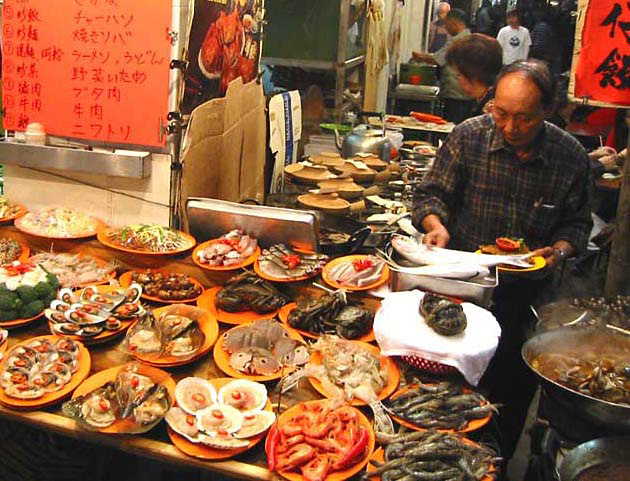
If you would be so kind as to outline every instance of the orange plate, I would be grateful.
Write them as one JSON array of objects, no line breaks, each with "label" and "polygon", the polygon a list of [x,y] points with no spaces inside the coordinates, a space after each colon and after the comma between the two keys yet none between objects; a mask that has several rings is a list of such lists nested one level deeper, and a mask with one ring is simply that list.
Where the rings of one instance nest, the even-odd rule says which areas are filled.
[{"label": "orange plate", "polygon": [[21,204],[13,204],[20,208],[19,209],[15,214],[1,218],[0,219],[0,223],[5,223],[15,219],[17,219],[21,217],[26,214],[27,210],[25,206]]},{"label": "orange plate", "polygon": [[[437,431],[451,433],[465,433],[477,430],[483,427],[490,421],[492,414],[490,413],[487,417],[479,419],[475,419],[468,421],[467,425],[462,430],[446,429],[436,429]],[[390,414],[392,418],[401,425],[416,431],[423,431],[427,429],[412,423],[394,415]],[[391,397],[392,400],[408,391],[416,386],[415,383],[404,387],[394,393]],[[465,393],[473,392],[468,389],[464,389]]]},{"label": "orange plate", "polygon": [[[110,280],[115,279],[116,275],[116,270],[114,269],[108,276],[100,280],[87,282],[85,283],[79,284],[72,286],[73,289],[78,288],[82,288],[90,286],[96,286],[101,285],[108,284]],[[103,266],[108,262],[103,259],[90,255],[79,253],[79,257],[90,257],[95,260],[95,261],[99,267]]]},{"label": "orange plate", "polygon": [[3,355],[7,350],[9,342],[8,341],[8,335],[6,340],[1,344],[0,345],[0,360],[2,359]]},{"label": "orange plate", "polygon": [[[370,459],[375,447],[375,437],[371,422],[362,412],[357,409],[356,411],[358,415],[360,423],[368,430],[368,442],[367,451],[365,455],[361,460],[351,467],[345,470],[332,472],[325,479],[325,481],[342,481],[351,477],[363,469]],[[292,417],[298,414],[302,411],[302,404],[322,403],[322,399],[298,404],[288,409],[278,417],[278,424],[288,421]],[[291,481],[303,481],[302,473],[290,471],[279,471],[278,473],[285,478]]]},{"label": "orange plate", "polygon": [[202,295],[198,297],[196,303],[198,307],[208,310],[211,314],[215,316],[218,321],[226,324],[239,325],[263,319],[273,319],[278,313],[278,311],[273,311],[266,314],[259,314],[253,311],[246,311],[231,313],[218,309],[215,304],[215,297],[217,293],[222,287],[214,287],[204,291]]},{"label": "orange plate", "polygon": [[297,282],[309,279],[317,276],[321,272],[316,271],[308,275],[305,275],[293,278],[277,278],[270,276],[266,274],[260,269],[259,260],[257,259],[254,265],[254,270],[258,276],[266,280],[274,282],[281,282],[285,283],[292,282]]},{"label": "orange plate", "polygon": [[[288,321],[288,317],[291,311],[297,307],[297,303],[293,302],[282,307],[279,312],[278,316],[283,324],[292,329],[293,329],[305,337],[313,339],[317,339],[321,334],[305,331],[291,327]],[[371,329],[369,333],[355,340],[365,342],[370,342],[375,340],[374,331]]]},{"label": "orange plate", "polygon": [[212,239],[198,245],[194,250],[192,254],[192,259],[195,264],[204,269],[215,271],[229,271],[234,270],[251,265],[258,258],[261,253],[260,247],[258,246],[253,254],[247,258],[241,263],[229,266],[210,266],[207,264],[201,263],[198,259],[197,253],[212,244],[218,243],[221,239]]},{"label": "orange plate", "polygon": [[[120,365],[99,372],[89,377],[77,387],[71,399],[86,395],[111,381],[115,381],[119,371],[127,365]],[[172,406],[175,401],[175,389],[176,385],[175,381],[171,378],[170,374],[154,367],[141,364],[138,364],[138,373],[149,377],[158,384],[165,386],[169,394]],[[117,420],[110,426],[103,428],[92,428],[95,430],[102,433],[120,434],[126,432],[131,422],[128,420]]]},{"label": "orange plate", "polygon": [[[250,449],[260,442],[266,436],[266,431],[260,434],[251,438],[248,446],[241,448],[226,450],[212,448],[201,443],[193,443],[184,437],[178,434],[169,427],[167,429],[170,438],[174,445],[184,453],[193,457],[208,460],[216,460],[229,458],[239,454]],[[222,387],[230,382],[235,380],[232,378],[216,378],[207,380],[214,386],[217,391]],[[272,411],[272,406],[269,398],[264,409],[268,411]]]},{"label": "orange plate", "polygon": [[17,319],[9,321],[0,322],[0,328],[4,328],[7,329],[11,328],[24,326],[30,323],[35,321],[44,315],[44,311],[43,311],[37,315],[30,318],[22,319]]},{"label": "orange plate", "polygon": [[[269,376],[255,375],[248,375],[240,372],[232,368],[229,363],[229,355],[223,348],[223,344],[224,336],[221,336],[216,343],[213,350],[213,355],[215,363],[224,373],[235,378],[248,379],[254,381],[260,382],[276,380],[296,369],[294,367],[288,368],[283,368],[275,374]],[[303,341],[303,339],[298,332],[290,328],[287,328],[290,338],[301,341]],[[237,326],[231,329],[235,329],[241,326]]]},{"label": "orange plate", "polygon": [[[159,303],[168,304],[187,303],[196,301],[201,295],[191,298],[179,300],[165,300],[160,298],[147,295],[143,292],[141,295],[142,298],[151,301]],[[132,271],[127,271],[120,276],[119,281],[121,286],[125,288],[130,286],[132,283]],[[188,276],[193,284],[201,288],[203,293],[204,286],[197,280],[190,276]],[[173,272],[163,269],[151,269],[152,272],[160,272],[164,274],[170,274]],[[134,272],[146,272],[146,270],[138,270]]]},{"label": "orange plate", "polygon": [[337,258],[328,263],[323,269],[322,274],[323,280],[330,285],[338,289],[342,288],[349,291],[364,291],[374,289],[385,283],[389,278],[390,272],[389,267],[385,265],[380,278],[373,283],[362,287],[355,287],[342,285],[330,279],[328,275],[329,271],[335,266],[342,262],[351,261],[358,259],[364,259],[368,257],[367,255],[352,255],[348,256]]},{"label": "orange plate", "polygon": [[196,242],[195,238],[184,232],[180,231],[176,231],[186,241],[186,245],[178,249],[164,252],[155,252],[151,251],[127,248],[113,242],[108,238],[109,234],[118,228],[107,227],[109,228],[104,228],[98,231],[97,238],[102,244],[113,249],[125,252],[147,255],[172,255],[185,252],[195,246]]},{"label": "orange plate", "polygon": [[[176,367],[194,362],[208,353],[218,337],[219,329],[216,318],[206,310],[201,319],[196,319],[204,336],[204,342],[198,351],[191,357],[183,360],[179,358],[172,356],[157,359],[155,358],[143,356],[138,353],[131,354],[138,360],[146,364],[157,367]],[[157,319],[167,310],[173,310],[175,306],[166,306],[152,310]],[[186,309],[197,309],[191,306],[182,305],[181,310],[177,308],[177,313],[186,317]]]},{"label": "orange plate", "polygon": [[[367,471],[374,470],[378,468],[371,462],[383,463],[385,458],[384,457],[384,448],[378,448],[372,455],[369,459],[369,462],[367,466]],[[461,438],[463,443],[475,446],[479,446],[478,444],[466,438]],[[489,475],[485,475],[480,481],[491,481],[496,478]],[[373,476],[368,479],[375,481],[380,481],[382,477],[378,476]],[[495,472],[496,470],[495,466],[491,464],[490,471]]]},{"label": "orange plate", "polygon": [[[0,388],[0,403],[9,407],[16,409],[38,409],[53,405],[60,401],[72,393],[86,378],[89,374],[91,367],[91,360],[89,351],[79,341],[78,371],[73,374],[70,381],[58,391],[44,394],[42,397],[35,399],[19,399],[13,398],[5,394],[4,389]],[[14,347],[25,345],[36,340],[42,340],[47,339],[54,343],[62,336],[45,335],[32,338],[17,344]],[[0,371],[4,366],[5,359],[4,357]]]},{"label": "orange plate", "polygon": [[15,220],[14,224],[17,229],[27,234],[32,235],[37,237],[53,239],[62,240],[82,239],[91,237],[95,235],[100,231],[105,228],[106,224],[98,218],[91,217],[95,225],[94,229],[90,231],[83,234],[78,235],[61,237],[49,236],[44,235],[35,231],[28,230],[27,228],[22,225],[24,217],[22,216]]},{"label": "orange plate", "polygon": [[[387,370],[388,376],[387,384],[378,395],[378,399],[382,400],[388,397],[397,389],[400,379],[400,371],[392,359],[384,356],[380,356],[381,366]],[[309,377],[309,381],[314,389],[325,397],[330,397],[329,393],[325,390],[319,380]],[[379,348],[373,345],[358,341],[347,341],[355,343],[374,354],[380,354]],[[314,364],[322,364],[322,357],[320,352],[316,351],[311,354],[310,362]],[[363,406],[367,403],[354,399],[349,403],[354,406]]]}]

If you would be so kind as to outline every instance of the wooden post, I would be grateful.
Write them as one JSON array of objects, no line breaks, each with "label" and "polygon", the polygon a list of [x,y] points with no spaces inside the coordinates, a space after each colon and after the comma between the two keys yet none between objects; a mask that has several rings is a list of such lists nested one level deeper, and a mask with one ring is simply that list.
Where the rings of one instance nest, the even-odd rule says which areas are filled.
[{"label": "wooden post", "polygon": [[[620,188],[619,199],[616,219],[610,256],[609,259],[605,289],[605,296],[625,295],[630,294],[630,162],[627,157],[623,169],[623,175]],[[628,152],[630,152],[630,131],[628,137]]]}]

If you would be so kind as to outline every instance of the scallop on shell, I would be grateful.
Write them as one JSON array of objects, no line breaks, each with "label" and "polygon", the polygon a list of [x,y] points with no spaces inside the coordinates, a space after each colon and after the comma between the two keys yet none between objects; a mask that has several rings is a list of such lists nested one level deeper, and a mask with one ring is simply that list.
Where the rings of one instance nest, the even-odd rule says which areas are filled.
[{"label": "scallop on shell", "polygon": [[172,407],[166,412],[165,419],[170,428],[190,441],[194,443],[199,443],[201,439],[198,439],[199,430],[197,426],[196,416],[187,413],[179,407]]},{"label": "scallop on shell", "polygon": [[224,405],[214,404],[197,412],[197,426],[199,430],[204,432],[209,435],[213,435],[223,433],[231,434],[238,431],[242,427],[243,417],[241,412],[235,408]]},{"label": "scallop on shell", "polygon": [[215,404],[217,397],[216,391],[213,385],[205,379],[194,377],[187,377],[178,382],[175,391],[175,395],[178,406],[187,413],[194,415],[199,411]]},{"label": "scallop on shell", "polygon": [[252,411],[243,415],[243,420],[241,428],[233,434],[235,438],[243,439],[250,438],[260,434],[268,430],[275,421],[276,417],[274,413],[269,411]]},{"label": "scallop on shell", "polygon": [[235,408],[242,412],[246,412],[255,410],[258,411],[263,409],[267,402],[267,392],[266,388],[263,384],[248,380],[235,380],[221,387],[218,393],[218,402]]}]

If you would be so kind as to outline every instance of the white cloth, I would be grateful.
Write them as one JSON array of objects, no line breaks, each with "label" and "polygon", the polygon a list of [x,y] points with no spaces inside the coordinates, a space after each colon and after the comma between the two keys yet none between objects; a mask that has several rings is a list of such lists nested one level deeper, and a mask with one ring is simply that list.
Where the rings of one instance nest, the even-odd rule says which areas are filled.
[{"label": "white cloth", "polygon": [[506,65],[510,64],[518,60],[526,59],[531,45],[530,33],[526,27],[520,26],[516,30],[508,25],[500,29],[497,38],[503,49],[503,64]]},{"label": "white cloth", "polygon": [[410,291],[389,293],[382,301],[380,309],[376,313],[373,327],[376,339],[383,355],[390,356],[417,356],[454,367],[459,370],[470,384],[477,385],[495,352],[501,335],[501,329],[497,321],[489,311],[470,303],[461,303],[467,319],[467,327],[464,332],[454,336],[443,336],[438,334],[426,324],[419,312],[419,306],[424,294],[421,290]]}]

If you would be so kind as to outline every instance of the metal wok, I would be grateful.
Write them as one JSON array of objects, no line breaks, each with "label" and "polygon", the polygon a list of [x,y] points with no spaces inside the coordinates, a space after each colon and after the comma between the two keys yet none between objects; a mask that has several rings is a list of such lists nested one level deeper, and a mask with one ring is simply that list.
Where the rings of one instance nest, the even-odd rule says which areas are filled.
[{"label": "metal wok", "polygon": [[[589,441],[580,445],[573,449],[565,456],[559,471],[560,477],[560,481],[576,481],[584,471],[590,468],[604,464],[612,467],[621,465],[630,466],[628,455],[630,451],[630,437],[607,437]],[[609,481],[621,480],[621,477],[615,477]]]},{"label": "metal wok", "polygon": [[544,376],[532,367],[532,361],[540,354],[566,351],[566,346],[577,346],[584,351],[596,341],[600,343],[605,342],[614,345],[621,343],[630,351],[630,337],[594,328],[563,327],[550,331],[539,333],[528,340],[524,345],[521,353],[524,360],[528,366],[536,375],[548,394],[567,409],[582,416],[588,421],[614,432],[630,432],[630,406],[604,401],[572,390]]}]

